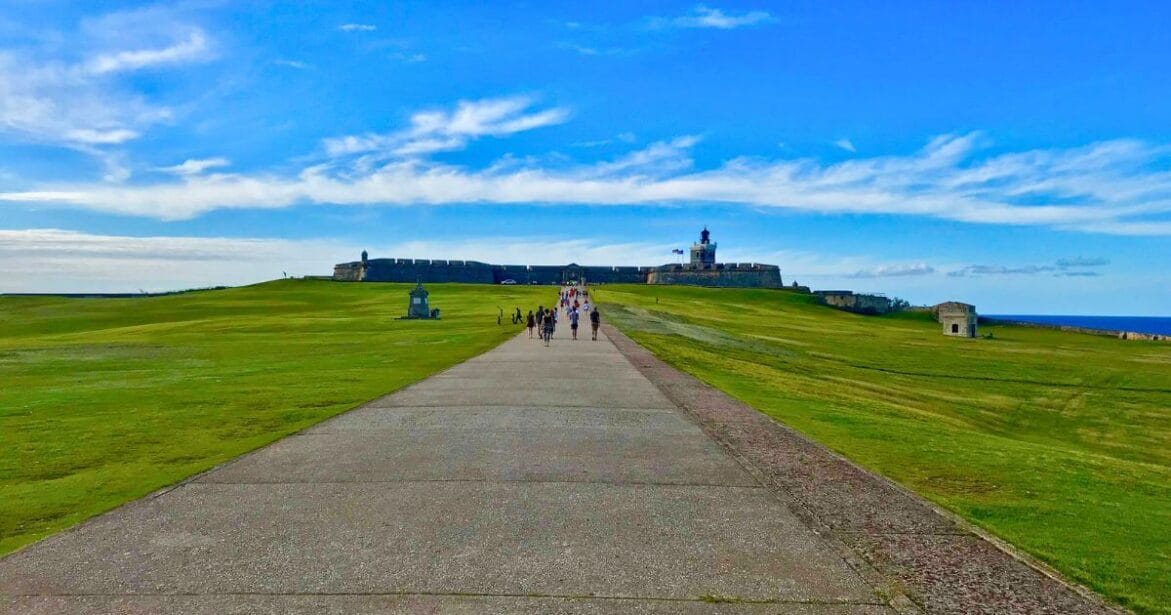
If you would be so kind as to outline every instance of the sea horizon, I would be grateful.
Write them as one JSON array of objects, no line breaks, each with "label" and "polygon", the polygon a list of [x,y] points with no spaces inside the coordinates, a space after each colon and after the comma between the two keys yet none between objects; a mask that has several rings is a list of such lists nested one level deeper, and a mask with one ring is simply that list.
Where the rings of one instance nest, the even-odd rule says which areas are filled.
[{"label": "sea horizon", "polygon": [[981,316],[990,319],[1059,326],[1067,326],[1114,331],[1123,331],[1150,334],[1171,335],[1171,316],[1109,316],[1089,315],[989,314]]}]

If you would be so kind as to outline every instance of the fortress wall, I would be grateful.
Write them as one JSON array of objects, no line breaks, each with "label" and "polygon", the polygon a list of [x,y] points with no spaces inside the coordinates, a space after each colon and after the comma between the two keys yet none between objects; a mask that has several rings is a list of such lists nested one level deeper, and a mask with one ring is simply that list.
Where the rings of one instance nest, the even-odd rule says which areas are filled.
[{"label": "fortress wall", "polygon": [[632,283],[641,284],[646,282],[646,272],[645,268],[639,267],[585,267],[584,272],[587,282],[592,283],[604,283],[608,284],[627,283]]},{"label": "fortress wall", "polygon": [[[445,260],[412,259],[373,259],[368,261],[366,272],[365,281],[413,283],[420,280],[425,283],[494,283],[492,268],[487,264],[470,261],[454,265]],[[335,267],[335,279],[338,273]]]},{"label": "fortress wall", "polygon": [[855,294],[848,291],[816,291],[817,294],[823,304],[847,311],[865,314],[883,314],[890,311],[891,301],[886,297],[877,295]]},{"label": "fortress wall", "polygon": [[562,271],[563,267],[559,266],[545,265],[535,265],[529,267],[528,276],[529,276],[528,283],[535,282],[539,284],[558,284],[562,282]]},{"label": "fortress wall", "polygon": [[333,279],[341,281],[361,281],[361,262],[349,262],[335,265],[334,270]]},{"label": "fortress wall", "polygon": [[523,265],[498,265],[492,267],[493,280],[496,284],[509,279],[515,280],[519,284],[529,284],[535,282],[542,283],[534,277],[530,267]]},{"label": "fortress wall", "polygon": [[[368,260],[365,265],[359,261],[335,264],[333,279],[341,281],[359,281],[412,283],[419,281],[426,283],[500,283],[506,280],[514,280],[519,284],[560,284],[569,267],[559,265],[492,265],[475,261],[385,258]],[[779,288],[783,286],[778,266],[750,263],[719,264],[702,269],[681,265],[665,265],[660,267],[614,266],[574,266],[576,272],[588,282],[603,284],[629,283],[634,284],[678,284],[720,287],[744,287]]]},{"label": "fortress wall", "polygon": [[672,284],[717,287],[780,288],[784,285],[778,267],[772,266],[751,266],[745,268],[687,269],[675,266],[665,266],[651,270],[647,277],[647,284]]}]

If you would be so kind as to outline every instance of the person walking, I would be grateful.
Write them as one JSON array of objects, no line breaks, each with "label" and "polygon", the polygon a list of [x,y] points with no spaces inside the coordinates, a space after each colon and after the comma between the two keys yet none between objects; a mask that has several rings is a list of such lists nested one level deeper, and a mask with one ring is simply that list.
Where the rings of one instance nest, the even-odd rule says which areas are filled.
[{"label": "person walking", "polygon": [[526,324],[528,331],[530,340],[534,337],[534,330],[536,326],[536,318],[532,310],[530,310],[527,315]]},{"label": "person walking", "polygon": [[550,309],[550,313],[546,314],[542,334],[546,347],[549,347],[555,328],[555,311]]},{"label": "person walking", "polygon": [[577,309],[570,309],[569,316],[571,331],[571,337],[572,341],[577,341],[577,333],[579,325],[579,318],[580,314]]},{"label": "person walking", "polygon": [[590,318],[592,334],[592,340],[596,342],[601,319],[600,313],[596,306],[590,313]]}]

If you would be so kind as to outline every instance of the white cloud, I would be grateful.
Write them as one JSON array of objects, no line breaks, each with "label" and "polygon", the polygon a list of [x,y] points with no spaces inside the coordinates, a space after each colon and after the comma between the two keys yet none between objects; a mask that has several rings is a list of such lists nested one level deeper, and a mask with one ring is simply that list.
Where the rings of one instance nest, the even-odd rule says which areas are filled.
[{"label": "white cloud", "polygon": [[1060,268],[1093,267],[1100,267],[1108,265],[1110,263],[1109,259],[1099,258],[1074,257],[1074,258],[1057,259],[1056,266]]},{"label": "white cloud", "polygon": [[609,161],[573,165],[561,157],[546,165],[540,158],[507,158],[479,169],[446,164],[416,157],[421,154],[464,147],[469,140],[484,135],[504,135],[563,120],[562,109],[530,112],[527,98],[463,102],[455,110],[415,113],[408,129],[397,133],[346,137],[326,142],[331,155],[388,150],[399,157],[386,162],[374,155],[305,167],[293,175],[270,173],[238,174],[222,173],[133,186],[113,186],[89,183],[48,185],[36,190],[0,193],[0,201],[52,203],[91,210],[178,220],[222,208],[282,208],[300,204],[399,205],[466,203],[635,205],[642,204],[704,205],[712,202],[832,214],[878,214],[920,216],[971,223],[1040,226],[1071,231],[1171,235],[1171,171],[1163,170],[1171,160],[1171,147],[1128,141],[1108,141],[1077,148],[987,154],[983,148],[988,140],[979,134],[939,136],[911,154],[857,158],[827,165],[812,159],[771,160],[734,158],[712,168],[695,169],[689,153],[698,140],[692,136],[652,144]]},{"label": "white cloud", "polygon": [[913,264],[898,264],[882,265],[865,269],[861,269],[846,277],[859,278],[874,278],[930,275],[936,272],[935,268],[925,263],[915,263]]},{"label": "white cloud", "polygon": [[412,64],[424,62],[428,59],[425,54],[417,52],[399,52],[391,55],[391,57],[397,60],[408,64]]},{"label": "white cloud", "polygon": [[845,138],[834,141],[834,145],[844,150],[852,153],[856,153],[856,148],[852,142],[848,139],[843,139]]},{"label": "white cloud", "polygon": [[377,26],[370,24],[349,23],[338,26],[338,30],[349,32],[368,32],[377,30]]},{"label": "white cloud", "polygon": [[139,133],[135,131],[126,129],[97,130],[90,128],[76,128],[68,131],[65,136],[68,140],[86,144],[116,144],[131,140],[138,138]]},{"label": "white cloud", "polygon": [[231,163],[225,158],[217,157],[206,159],[189,159],[179,164],[172,166],[159,168],[158,170],[164,172],[183,176],[198,175],[209,169],[228,166]]},{"label": "white cloud", "polygon": [[411,116],[409,128],[395,133],[352,135],[324,139],[323,144],[328,154],[334,156],[371,152],[384,152],[399,156],[415,156],[437,152],[461,149],[471,140],[485,136],[499,137],[564,122],[569,114],[567,109],[559,108],[531,111],[533,101],[526,97],[511,97],[459,102],[453,111],[436,110],[417,112]]},{"label": "white cloud", "polygon": [[301,70],[308,70],[314,67],[310,64],[300,61],[281,59],[273,60],[273,64],[290,68]]},{"label": "white cloud", "polygon": [[99,78],[78,67],[52,63],[40,64],[26,56],[0,52],[0,131],[26,140],[69,146],[115,145],[138,138],[143,129],[170,118],[170,109],[149,104],[142,97],[115,90]]},{"label": "white cloud", "polygon": [[87,69],[96,75],[142,69],[156,66],[188,62],[207,58],[209,51],[209,46],[205,35],[200,29],[193,29],[185,39],[165,48],[122,51],[100,54],[87,64]]},{"label": "white cloud", "polygon": [[[119,78],[129,72],[206,60],[212,56],[212,44],[200,28],[176,23],[172,16],[160,16],[158,10],[110,14],[102,18],[84,21],[72,38],[70,46],[86,58],[73,63],[57,60],[60,48],[49,43],[17,50],[0,51],[0,132],[28,141],[65,146],[92,154],[99,151],[98,147],[119,145],[138,138],[151,126],[172,119],[172,110],[151,102]],[[126,48],[131,40],[142,41],[132,48]]]},{"label": "white cloud", "polygon": [[411,241],[390,246],[358,245],[339,240],[294,240],[259,238],[231,238],[166,236],[138,237],[101,235],[54,229],[32,229],[24,230],[0,230],[0,269],[6,272],[0,283],[0,292],[153,292],[189,288],[253,283],[289,275],[330,275],[334,263],[355,260],[362,249],[369,249],[372,257],[474,260],[496,264],[564,264],[570,262],[599,265],[656,264],[670,260],[669,247],[646,243],[607,244],[592,239],[559,240],[519,237],[447,242]]},{"label": "white cloud", "polygon": [[638,140],[635,134],[627,131],[618,134],[613,138],[583,141],[572,144],[575,147],[593,148],[608,145],[617,141],[624,143],[633,143]]},{"label": "white cloud", "polygon": [[758,10],[737,14],[726,13],[722,10],[702,5],[697,5],[690,14],[670,19],[658,19],[652,20],[652,24],[659,27],[670,26],[681,28],[706,28],[728,30],[748,26],[763,24],[775,21],[772,15],[767,12]]},{"label": "white cloud", "polygon": [[1058,277],[1095,277],[1102,274],[1094,269],[1108,265],[1110,261],[1104,258],[1094,258],[1077,257],[1073,258],[1059,259],[1052,264],[1015,266],[995,265],[970,265],[948,272],[947,276],[956,277],[1051,274]]},{"label": "white cloud", "polygon": [[287,240],[183,237],[135,237],[99,235],[52,229],[0,230],[0,266],[6,273],[0,284],[0,292],[152,292],[211,286],[248,284],[281,277],[284,271],[292,275],[322,275],[330,273],[332,262],[349,259],[353,247],[329,241],[291,241]]}]

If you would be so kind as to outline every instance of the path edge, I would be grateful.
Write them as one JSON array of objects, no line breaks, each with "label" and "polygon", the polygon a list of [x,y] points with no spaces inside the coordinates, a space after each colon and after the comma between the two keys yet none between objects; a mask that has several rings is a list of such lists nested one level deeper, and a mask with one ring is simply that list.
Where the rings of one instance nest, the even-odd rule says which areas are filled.
[{"label": "path edge", "polygon": [[204,477],[259,453],[288,439],[299,436],[310,430],[372,405],[387,397],[400,393],[429,379],[445,373],[465,363],[492,351],[524,333],[523,329],[514,336],[506,338],[499,343],[476,354],[393,390],[379,394],[378,396],[358,403],[352,407],[280,437],[272,441],[224,460],[214,465],[133,499],[125,501],[105,511],[95,514],[66,527],[19,547],[12,551],[0,555],[0,561],[6,560],[43,543],[74,532],[109,515],[115,514],[125,508],[145,505],[156,499],[197,481]]},{"label": "path edge", "polygon": [[[728,434],[744,428],[724,421],[711,411],[712,399],[744,418],[771,431],[782,439],[798,444],[806,454],[812,452],[820,457],[817,462],[848,468],[850,473],[861,477],[878,490],[897,494],[913,507],[927,511],[967,535],[974,536],[1003,556],[1025,567],[1042,578],[1044,583],[1054,585],[1076,596],[1082,607],[1078,612],[1119,614],[1131,612],[1110,602],[1096,592],[1067,578],[1057,570],[952,512],[941,507],[892,480],[864,468],[786,425],[689,374],[671,366],[610,323],[604,323],[600,328],[628,361],[714,440],[726,449],[816,533],[832,543],[855,570],[877,589],[887,592],[892,607],[901,613],[937,612],[921,596],[922,590],[900,570],[870,553],[842,540],[842,534],[817,512],[819,506],[810,503],[825,493],[798,493],[768,477],[772,474],[759,457],[741,449]],[[946,588],[954,591],[958,598],[972,598],[968,588]],[[859,559],[869,570],[858,568]],[[1018,612],[1036,612],[1026,607]],[[670,382],[663,374],[672,374]],[[960,609],[955,612],[976,612]]]}]

